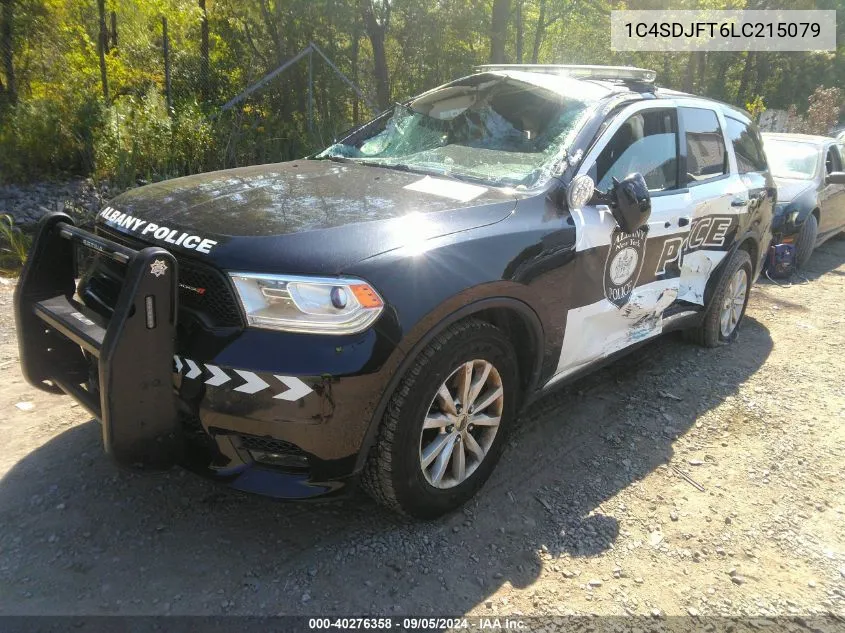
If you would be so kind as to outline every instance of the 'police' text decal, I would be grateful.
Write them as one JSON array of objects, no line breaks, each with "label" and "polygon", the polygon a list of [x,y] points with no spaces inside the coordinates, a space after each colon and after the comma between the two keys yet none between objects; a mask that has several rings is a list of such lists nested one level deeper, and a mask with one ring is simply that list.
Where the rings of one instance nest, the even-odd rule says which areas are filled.
[{"label": "'police' text decal", "polygon": [[736,221],[736,217],[726,216],[704,216],[693,221],[690,231],[684,236],[680,235],[668,238],[664,241],[662,251],[655,270],[655,275],[672,277],[680,273],[684,255],[700,249],[707,249],[722,250],[726,243],[730,230]]}]

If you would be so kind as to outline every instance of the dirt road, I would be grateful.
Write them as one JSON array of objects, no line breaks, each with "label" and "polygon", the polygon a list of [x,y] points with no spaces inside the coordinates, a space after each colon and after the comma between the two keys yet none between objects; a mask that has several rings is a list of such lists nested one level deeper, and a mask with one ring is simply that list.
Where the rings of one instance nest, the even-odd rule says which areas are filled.
[{"label": "dirt road", "polygon": [[383,512],[363,496],[329,504],[286,504],[232,492],[178,470],[160,476],[119,472],[101,451],[99,426],[67,398],[37,392],[20,376],[11,308],[12,285],[0,286],[0,540],[0,614],[488,614],[845,614],[845,239],[821,246],[804,272],[808,281],[783,288],[768,282],[756,286],[738,344],[706,351],[669,336],[541,401],[527,413],[491,481],[464,511],[433,524],[408,523]]}]

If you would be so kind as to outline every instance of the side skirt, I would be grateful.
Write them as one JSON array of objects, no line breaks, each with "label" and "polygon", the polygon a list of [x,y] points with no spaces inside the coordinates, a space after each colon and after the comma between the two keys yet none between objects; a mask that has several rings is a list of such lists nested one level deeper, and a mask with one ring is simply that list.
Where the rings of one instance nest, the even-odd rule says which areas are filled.
[{"label": "side skirt", "polygon": [[700,309],[695,311],[685,311],[676,313],[664,318],[661,334],[651,337],[622,349],[598,361],[579,369],[568,375],[557,380],[553,377],[531,395],[526,398],[522,405],[521,410],[525,410],[528,406],[557,389],[570,384],[587,375],[607,366],[667,333],[699,326],[704,317],[705,311]]}]

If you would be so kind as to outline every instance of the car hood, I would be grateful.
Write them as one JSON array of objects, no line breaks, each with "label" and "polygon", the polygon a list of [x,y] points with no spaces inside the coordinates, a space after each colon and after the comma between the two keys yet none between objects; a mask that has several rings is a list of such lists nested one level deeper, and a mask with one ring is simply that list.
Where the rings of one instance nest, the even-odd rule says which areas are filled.
[{"label": "car hood", "polygon": [[98,223],[131,237],[177,252],[211,260],[223,269],[265,272],[314,273],[337,273],[357,261],[391,250],[443,235],[498,222],[514,211],[516,196],[504,190],[465,183],[461,181],[351,163],[303,160],[286,163],[239,168],[168,180],[128,191],[114,199],[98,216]]},{"label": "car hood", "polygon": [[777,189],[777,201],[778,205],[790,202],[806,191],[814,188],[814,182],[809,180],[778,178],[774,178]]}]

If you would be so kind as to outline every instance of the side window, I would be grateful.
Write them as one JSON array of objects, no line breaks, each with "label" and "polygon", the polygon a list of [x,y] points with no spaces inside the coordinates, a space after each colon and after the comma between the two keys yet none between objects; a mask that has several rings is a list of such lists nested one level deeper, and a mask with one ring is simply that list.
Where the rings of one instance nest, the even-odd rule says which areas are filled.
[{"label": "side window", "polygon": [[765,156],[759,138],[754,129],[749,127],[746,123],[730,117],[726,117],[726,133],[732,144],[736,157],[739,174],[766,171],[767,167]]},{"label": "side window", "polygon": [[685,130],[687,153],[686,161],[687,181],[690,186],[702,183],[725,175],[728,171],[726,150],[721,129],[715,112],[709,109],[697,108],[679,108]]},{"label": "side window", "polygon": [[605,191],[611,188],[614,177],[620,180],[636,171],[643,175],[650,191],[661,191],[677,188],[678,154],[677,119],[674,109],[661,109],[639,112],[633,115],[622,124],[602,151],[596,161],[596,180],[598,189]]},{"label": "side window", "polygon": [[831,146],[827,151],[825,162],[825,170],[826,174],[837,171],[842,171],[842,168],[839,154],[835,146]]}]

